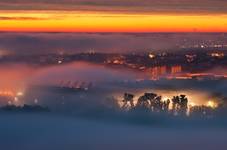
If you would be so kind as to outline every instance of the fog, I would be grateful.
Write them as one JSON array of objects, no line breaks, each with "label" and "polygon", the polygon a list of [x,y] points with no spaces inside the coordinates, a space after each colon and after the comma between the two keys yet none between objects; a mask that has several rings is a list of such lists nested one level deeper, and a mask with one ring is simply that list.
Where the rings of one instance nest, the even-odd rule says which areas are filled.
[{"label": "fog", "polygon": [[152,149],[161,150],[165,149],[174,150],[178,149],[191,150],[199,150],[204,149],[209,150],[213,150],[217,149],[222,150],[226,150],[226,129],[198,128],[174,128],[152,127],[146,127],[134,125],[110,123],[111,122],[99,122],[92,120],[77,119],[71,117],[48,115],[27,115],[23,114],[17,115],[7,114],[0,115],[0,120],[1,124],[0,129],[0,149],[15,150],[19,148],[25,150],[63,150],[61,149],[73,150],[77,149],[82,150],[102,150],[107,149],[114,150],[118,149],[123,150],[129,150],[127,149],[135,150],[139,149],[146,150]]},{"label": "fog", "polygon": [[[138,98],[146,92],[154,92],[160,95],[165,99],[169,98],[170,100],[174,95],[184,94],[188,96],[190,105],[205,105],[211,100],[218,103],[227,96],[225,92],[226,86],[226,81],[207,81],[203,82],[191,80],[169,80],[149,81],[149,74],[120,68],[111,68],[106,66],[82,62],[76,62],[68,64],[43,67],[36,67],[26,64],[6,64],[0,66],[1,78],[0,77],[1,86],[0,84],[1,91],[11,91],[15,93],[22,92],[23,96],[17,98],[16,100],[2,97],[0,99],[1,105],[11,103],[16,105],[31,104],[38,104],[50,107],[53,111],[68,112],[85,112],[91,109],[95,110],[101,107],[111,107],[116,108],[122,105],[123,93],[128,92],[135,94],[135,103]],[[73,92],[55,91],[48,87],[57,86],[55,87],[67,86],[71,86],[75,83],[80,84],[84,83],[87,84],[92,83],[92,88],[87,91]],[[211,71],[215,72],[217,71],[213,70]],[[143,80],[137,80],[139,79],[145,79]]]},{"label": "fog", "polygon": [[[13,103],[17,105],[22,105],[27,103],[34,104],[34,100],[38,100],[41,105],[47,105],[51,107],[56,106],[67,109],[64,105],[60,105],[59,104],[73,102],[76,107],[77,105],[77,98],[81,101],[85,99],[84,97],[96,99],[105,99],[112,96],[110,93],[114,92],[113,88],[111,87],[110,82],[126,81],[132,81],[138,78],[145,77],[143,74],[134,72],[129,70],[118,69],[114,69],[108,68],[102,65],[98,65],[82,62],[78,62],[69,64],[56,66],[42,67],[36,67],[31,65],[21,64],[5,64],[0,67],[1,73],[0,84],[0,90],[3,94],[6,92],[16,93],[21,92],[23,93],[23,97],[16,101],[4,97],[0,97],[1,104]],[[78,84],[82,84],[84,81],[86,84],[91,83],[94,87],[94,89],[86,93],[64,93],[53,92],[45,87],[54,86],[58,87],[65,86],[72,86],[66,84],[70,81],[72,85],[74,82],[78,82]],[[38,86],[40,88],[32,88]],[[95,104],[95,101],[90,103]],[[97,88],[99,90],[94,90]],[[62,99],[64,99],[65,103]]]},{"label": "fog", "polygon": [[[207,81],[187,80],[165,80],[165,79],[154,81],[149,80],[149,74],[120,68],[111,68],[106,66],[82,62],[76,62],[74,63],[43,67],[37,67],[26,64],[6,64],[1,66],[1,70],[2,76],[0,80],[1,84],[0,94],[4,96],[0,96],[0,105],[3,106],[9,104],[13,104],[19,106],[26,104],[33,105],[39,105],[48,107],[53,113],[61,113],[70,115],[96,117],[98,116],[103,117],[108,117],[108,114],[114,118],[117,112],[117,116],[122,111],[120,108],[123,104],[123,94],[127,92],[135,94],[134,103],[135,105],[139,97],[143,95],[146,92],[153,92],[161,95],[163,99],[170,99],[174,96],[182,94],[187,95],[189,102],[189,106],[200,105],[207,105],[209,101],[215,102],[217,104],[221,103],[225,100],[227,96],[225,91],[226,87],[226,81],[222,80],[218,81],[214,80]],[[71,87],[76,81],[78,85],[85,83],[85,84],[92,83],[92,87],[84,91],[57,90],[53,87]],[[145,79],[143,80],[136,80],[138,79]]]},{"label": "fog", "polygon": [[55,66],[42,69],[39,71],[33,76],[32,77],[30,82],[34,82],[49,84],[55,84],[63,80],[67,81],[67,80],[71,81],[92,82],[98,83],[102,82],[106,82],[124,80],[131,80],[142,77],[142,78],[146,76],[143,75],[126,69],[114,69],[108,68],[102,65],[98,65],[82,62],[77,62],[71,64],[60,66]]},{"label": "fog", "polygon": [[215,44],[218,38],[218,42],[225,42],[227,37],[226,34],[214,33],[130,33],[68,33],[0,33],[0,56],[4,54],[13,54],[17,55],[26,54],[36,54],[57,53],[61,52],[70,53],[86,52],[87,51],[94,50],[97,52],[111,53],[116,52],[139,52],[155,50],[171,50],[179,48],[179,45],[190,44],[208,43],[212,40]]},{"label": "fog", "polygon": [[27,65],[9,64],[4,64],[0,65],[0,75],[1,73],[0,82],[0,88],[3,89],[16,89],[22,87],[25,83],[25,82],[29,77],[30,76],[35,72],[35,69],[32,68]]},{"label": "fog", "polygon": [[[226,86],[226,81],[210,81],[166,80],[150,81],[148,74],[125,69],[115,68],[111,68],[101,65],[92,64],[83,62],[76,62],[71,64],[42,67],[37,67],[26,64],[6,64],[0,66],[0,74],[1,72],[0,84],[1,90],[11,90],[14,92],[23,92],[23,95],[17,95],[17,100],[13,97],[9,98],[2,96],[0,98],[1,106],[8,104],[21,105],[25,104],[47,106],[52,111],[39,113],[29,112],[0,112],[0,149],[15,150],[19,148],[25,150],[61,150],[63,149],[72,150],[76,149],[81,150],[87,149],[100,150],[108,149],[113,150],[117,149],[124,150],[129,149],[133,150],[140,149],[144,150],[149,149],[153,149],[160,150],[165,149],[174,150],[179,149],[192,150],[190,149],[199,150],[203,149],[212,150],[217,149],[224,150],[227,145],[226,140],[227,130],[226,111],[221,115],[211,119],[205,119],[190,117],[177,117],[166,114],[159,114],[146,113],[138,111],[132,112],[122,111],[120,108],[122,101],[124,92],[130,92],[136,95],[135,100],[145,92],[153,92],[157,93],[165,98],[170,98],[175,95],[186,94],[190,100],[189,104],[194,103],[198,105],[206,104],[209,99],[218,102],[227,96],[225,92]],[[80,82],[93,82],[92,88],[85,91],[75,91],[53,90],[52,87],[61,86],[62,81]],[[136,80],[141,78],[145,80]]]},{"label": "fog", "polygon": [[95,84],[97,83],[106,82],[129,80],[131,80],[145,76],[139,73],[134,72],[121,69],[111,69],[104,66],[100,65],[91,64],[83,62],[74,63],[65,65],[42,67],[37,67],[32,65],[24,64],[6,64],[0,65],[0,72],[1,76],[0,81],[0,90],[20,91],[24,90],[30,86],[37,85],[47,85],[62,86],[60,85],[69,81],[74,82],[78,81],[79,82],[91,82]]}]

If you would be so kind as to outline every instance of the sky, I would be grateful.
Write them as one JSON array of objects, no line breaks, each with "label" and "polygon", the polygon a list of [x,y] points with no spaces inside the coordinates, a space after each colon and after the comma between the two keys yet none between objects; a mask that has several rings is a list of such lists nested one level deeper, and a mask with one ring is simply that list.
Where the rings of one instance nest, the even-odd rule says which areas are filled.
[{"label": "sky", "polygon": [[4,0],[0,0],[0,31],[15,32],[227,32],[227,0],[147,0],[71,0]]}]

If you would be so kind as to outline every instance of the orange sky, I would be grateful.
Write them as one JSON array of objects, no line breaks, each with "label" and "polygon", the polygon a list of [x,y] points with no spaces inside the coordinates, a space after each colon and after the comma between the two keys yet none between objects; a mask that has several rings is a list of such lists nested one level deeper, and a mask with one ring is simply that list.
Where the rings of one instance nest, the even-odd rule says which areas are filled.
[{"label": "orange sky", "polygon": [[193,31],[201,32],[227,32],[227,15],[223,14],[209,14],[204,15],[202,14],[198,15],[182,14],[156,14],[128,14],[106,13],[79,12],[51,11],[0,11],[0,31],[32,32],[195,32]]}]

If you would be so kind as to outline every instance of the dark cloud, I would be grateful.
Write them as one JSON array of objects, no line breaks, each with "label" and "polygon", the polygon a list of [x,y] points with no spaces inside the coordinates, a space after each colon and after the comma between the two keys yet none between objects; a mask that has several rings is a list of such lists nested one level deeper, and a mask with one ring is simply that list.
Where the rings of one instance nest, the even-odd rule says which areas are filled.
[{"label": "dark cloud", "polygon": [[[135,34],[102,34],[96,33],[92,34],[88,33],[0,33],[0,50],[5,50],[11,52],[20,54],[27,53],[45,53],[58,52],[59,50],[63,50],[67,52],[82,52],[86,51],[93,50],[104,52],[113,52],[132,51],[144,49],[170,47],[174,46],[175,39],[168,39],[163,36],[159,37],[155,37],[156,35],[147,36],[142,34],[137,35]],[[169,43],[164,45],[163,40],[167,42],[165,43]]]},{"label": "dark cloud", "polygon": [[227,0],[202,0],[198,1],[194,0],[107,0],[50,0],[11,0],[12,1],[5,0],[1,0],[0,5],[0,10],[76,10],[99,11],[122,12],[138,12],[144,13],[165,12],[170,12],[174,13],[178,12],[193,13],[227,13]]},{"label": "dark cloud", "polygon": [[44,19],[46,18],[31,17],[10,17],[0,16],[0,21],[3,20],[45,20],[48,18]]}]

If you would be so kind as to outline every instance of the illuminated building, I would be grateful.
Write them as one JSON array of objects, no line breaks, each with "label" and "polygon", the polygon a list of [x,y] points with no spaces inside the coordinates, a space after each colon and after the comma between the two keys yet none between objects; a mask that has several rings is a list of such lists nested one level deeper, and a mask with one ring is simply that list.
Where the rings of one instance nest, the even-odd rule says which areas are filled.
[{"label": "illuminated building", "polygon": [[151,68],[151,73],[152,79],[156,80],[157,79],[161,76],[167,74],[167,67],[165,66],[159,66]]},{"label": "illuminated building", "polygon": [[183,72],[182,71],[182,67],[178,65],[176,66],[172,66],[171,69],[171,74],[175,74]]},{"label": "illuminated building", "polygon": [[216,58],[222,58],[226,55],[223,53],[214,52],[214,53],[207,54],[210,56]]}]

